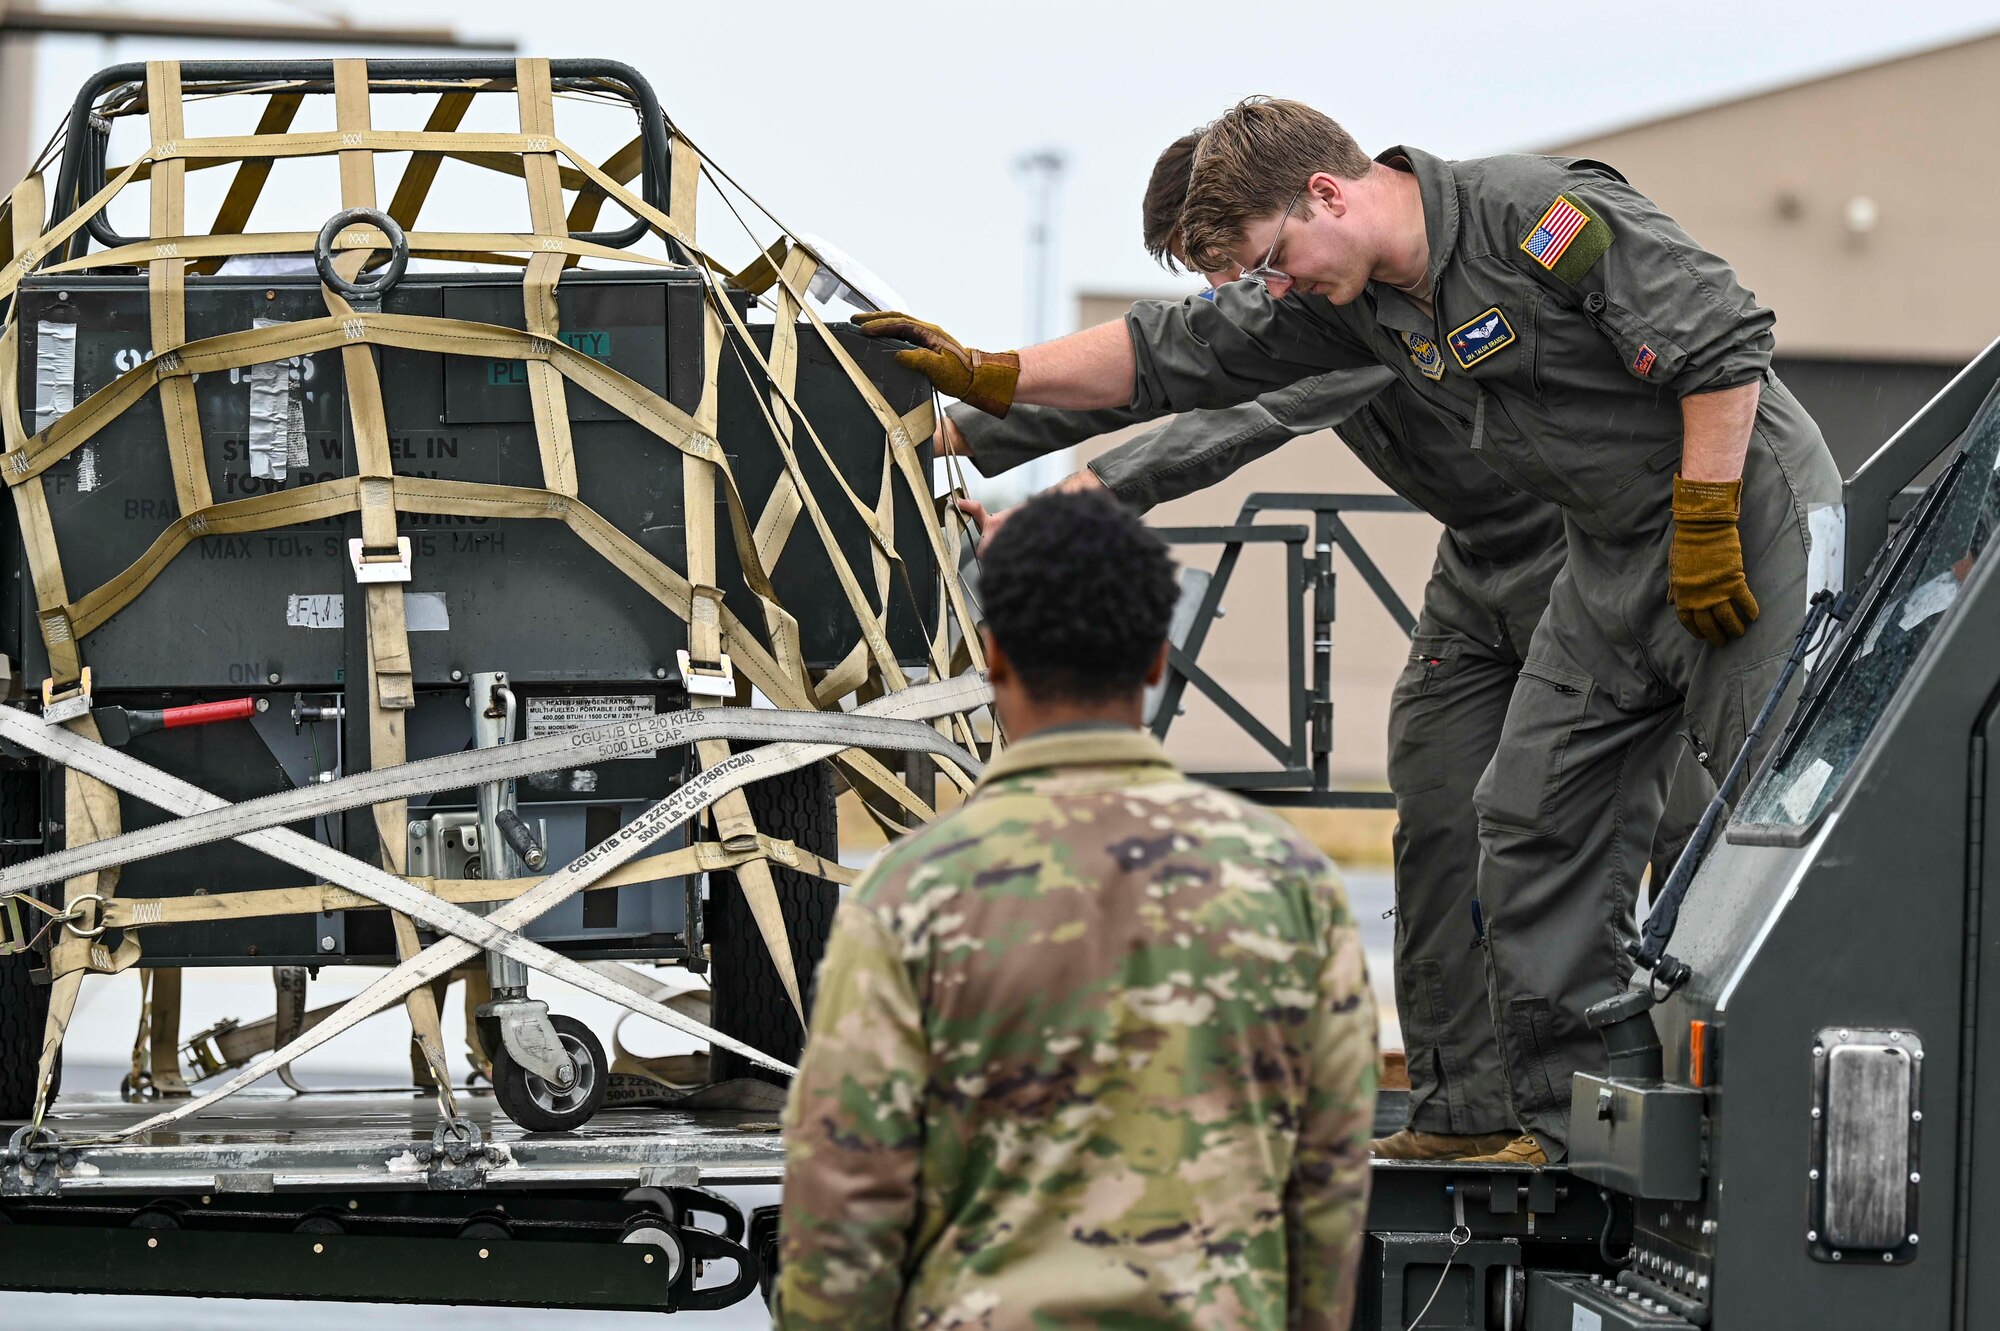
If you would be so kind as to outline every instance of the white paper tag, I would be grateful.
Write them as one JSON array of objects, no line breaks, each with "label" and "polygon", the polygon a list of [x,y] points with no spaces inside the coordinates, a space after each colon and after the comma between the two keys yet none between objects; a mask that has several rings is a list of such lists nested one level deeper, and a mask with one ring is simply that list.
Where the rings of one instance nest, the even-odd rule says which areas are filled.
[{"label": "white paper tag", "polygon": [[1578,1305],[1572,1305],[1570,1331],[1602,1331],[1602,1319],[1599,1313]]},{"label": "white paper tag", "polygon": [[1780,798],[1780,806],[1794,823],[1803,823],[1810,814],[1833,771],[1832,767],[1824,759],[1816,757],[1803,769]]},{"label": "white paper tag", "polygon": [[309,629],[340,629],[344,627],[344,597],[337,593],[327,594],[298,594],[287,596],[286,622],[289,627]]},{"label": "white paper tag", "polygon": [[1875,617],[1869,631],[1857,652],[1856,661],[1863,659],[1875,651],[1882,635],[1890,621],[1888,613],[1879,613]]},{"label": "white paper tag", "polygon": [[1914,588],[1905,601],[1898,626],[1907,631],[1948,609],[1956,599],[1959,588],[1958,576],[1949,568]]},{"label": "white paper tag", "polygon": [[[345,627],[345,597],[337,593],[320,594],[295,594],[287,597],[286,622],[289,627],[311,629],[340,629]],[[433,591],[405,593],[406,632],[447,632],[450,625],[445,593]]]},{"label": "white paper tag", "polygon": [[[573,695],[569,696],[532,696],[527,699],[526,739],[534,739],[622,721],[649,718],[657,714],[656,700],[650,695]],[[620,756],[619,760],[653,757],[658,750],[646,750]]]},{"label": "white paper tag", "polygon": [[1827,504],[1811,507],[1807,513],[1809,542],[1807,587],[1808,598],[1820,590],[1830,590],[1838,594],[1844,587],[1846,513],[1842,504]]}]

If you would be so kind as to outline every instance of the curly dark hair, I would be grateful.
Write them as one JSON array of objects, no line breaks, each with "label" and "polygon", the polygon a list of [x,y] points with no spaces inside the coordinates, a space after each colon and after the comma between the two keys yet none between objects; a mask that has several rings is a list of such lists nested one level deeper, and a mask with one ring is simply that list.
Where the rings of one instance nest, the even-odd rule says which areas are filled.
[{"label": "curly dark hair", "polygon": [[1113,498],[1100,492],[1048,492],[1022,504],[981,551],[980,588],[987,626],[1020,675],[1024,688],[1037,702],[1105,703],[1143,689],[1145,674],[1167,633],[1178,593],[1175,565],[1162,542]]}]

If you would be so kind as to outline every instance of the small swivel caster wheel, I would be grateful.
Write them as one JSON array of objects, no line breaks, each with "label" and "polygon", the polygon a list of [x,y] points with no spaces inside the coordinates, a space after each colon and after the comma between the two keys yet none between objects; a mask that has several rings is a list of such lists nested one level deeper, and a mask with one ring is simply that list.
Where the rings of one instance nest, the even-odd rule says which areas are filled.
[{"label": "small swivel caster wheel", "polygon": [[134,1214],[128,1222],[128,1228],[155,1230],[179,1230],[183,1228],[183,1218],[188,1212],[188,1203],[179,1199],[169,1198],[152,1201]]},{"label": "small swivel caster wheel", "polygon": [[467,1218],[458,1231],[457,1238],[486,1242],[512,1240],[511,1222],[503,1211],[493,1210],[475,1213]]},{"label": "small swivel caster wheel", "polygon": [[329,1206],[316,1208],[303,1214],[293,1225],[292,1233],[316,1236],[338,1236],[347,1233],[341,1214]]},{"label": "small swivel caster wheel", "polygon": [[559,1087],[516,1063],[501,1043],[492,1052],[494,1094],[500,1107],[509,1119],[530,1132],[560,1132],[574,1130],[588,1121],[600,1109],[608,1088],[608,1063],[600,1041],[580,1020],[559,1014],[550,1020],[574,1067],[575,1076],[569,1087]]}]

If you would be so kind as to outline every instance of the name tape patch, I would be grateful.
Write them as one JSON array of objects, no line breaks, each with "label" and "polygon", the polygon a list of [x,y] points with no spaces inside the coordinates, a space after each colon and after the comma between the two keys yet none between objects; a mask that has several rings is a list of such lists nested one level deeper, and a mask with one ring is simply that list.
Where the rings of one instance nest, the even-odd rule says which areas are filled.
[{"label": "name tape patch", "polygon": [[1441,352],[1433,340],[1419,333],[1405,331],[1401,335],[1406,344],[1411,359],[1421,373],[1431,380],[1441,380],[1444,370]]},{"label": "name tape patch", "polygon": [[1447,339],[1454,356],[1462,368],[1468,369],[1514,342],[1517,336],[1503,312],[1496,306],[1488,309],[1452,331]]},{"label": "name tape patch", "polygon": [[1608,249],[1614,238],[1609,225],[1584,201],[1568,194],[1559,194],[1520,244],[1521,249],[1560,280],[1572,284],[1585,274]]}]

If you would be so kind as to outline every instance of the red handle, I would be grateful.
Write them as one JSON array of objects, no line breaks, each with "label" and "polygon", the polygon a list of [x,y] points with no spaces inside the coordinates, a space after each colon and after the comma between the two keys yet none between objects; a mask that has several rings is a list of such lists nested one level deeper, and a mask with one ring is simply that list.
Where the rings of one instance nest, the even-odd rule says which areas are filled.
[{"label": "red handle", "polygon": [[223,721],[251,718],[256,712],[255,698],[244,698],[169,708],[161,713],[164,728],[174,728],[210,724]]}]

